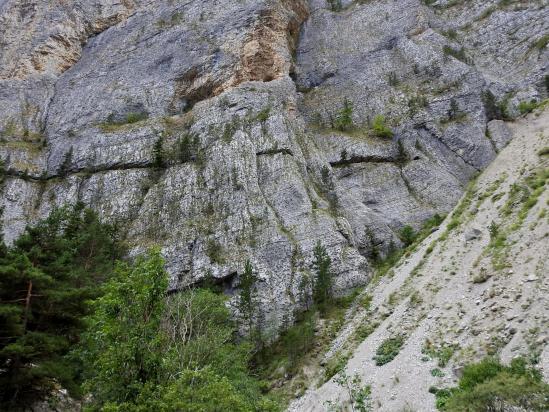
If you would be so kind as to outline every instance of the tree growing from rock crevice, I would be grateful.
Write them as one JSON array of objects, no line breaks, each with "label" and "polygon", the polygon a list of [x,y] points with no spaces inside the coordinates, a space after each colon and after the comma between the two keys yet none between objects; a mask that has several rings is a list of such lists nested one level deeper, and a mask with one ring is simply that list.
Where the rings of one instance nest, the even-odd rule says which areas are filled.
[{"label": "tree growing from rock crevice", "polygon": [[313,287],[313,298],[314,302],[318,307],[321,312],[325,312],[329,304],[332,300],[333,294],[333,276],[331,270],[331,259],[327,253],[325,248],[319,240],[314,249],[314,255],[313,268],[315,273],[315,277]]}]

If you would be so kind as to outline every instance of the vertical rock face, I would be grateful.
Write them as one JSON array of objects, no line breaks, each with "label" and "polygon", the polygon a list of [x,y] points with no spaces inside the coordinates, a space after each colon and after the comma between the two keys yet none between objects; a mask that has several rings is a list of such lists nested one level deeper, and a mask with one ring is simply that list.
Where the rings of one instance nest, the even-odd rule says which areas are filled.
[{"label": "vertical rock face", "polygon": [[[549,220],[546,213],[549,197],[547,148],[549,144],[549,110],[545,108],[509,124],[512,140],[483,173],[478,176],[449,218],[394,267],[392,274],[368,285],[362,296],[370,296],[368,308],[354,307],[323,359],[327,365],[347,359],[341,369],[347,375],[370,387],[370,401],[372,410],[383,412],[410,410],[434,412],[438,410],[432,388],[456,387],[465,366],[490,356],[498,356],[506,365],[516,358],[535,359],[536,369],[549,379],[548,293]],[[328,404],[344,407],[350,402],[347,388],[342,382],[341,373],[326,381],[319,379],[319,385],[311,384],[303,396],[293,401],[287,411],[298,412],[325,411]],[[380,360],[380,347],[396,338],[400,342],[389,360]],[[507,400],[497,410],[546,410],[532,405],[516,405]],[[485,410],[491,407],[476,405],[473,410]],[[469,407],[463,399],[460,407]]]},{"label": "vertical rock face", "polygon": [[[511,114],[518,101],[544,97],[547,53],[542,37],[548,28],[547,10],[541,2],[515,2],[502,8],[497,2],[475,1],[465,6],[439,2],[430,7],[419,1],[343,2],[342,10],[332,11],[325,0],[260,0],[147,1],[139,0],[56,1],[7,0],[0,7],[0,155],[7,173],[1,197],[5,238],[11,242],[23,229],[25,224],[47,214],[55,206],[82,201],[99,211],[104,218],[118,223],[135,254],[154,244],[162,245],[174,289],[212,274],[233,294],[245,260],[250,258],[260,277],[259,287],[264,313],[274,324],[300,306],[300,284],[309,276],[314,243],[322,240],[333,260],[338,292],[368,281],[368,253],[374,244],[383,251],[400,242],[396,234],[403,225],[419,226],[426,217],[451,210],[472,175],[487,165],[505,142],[505,131],[494,125],[499,137],[491,142],[486,126],[491,117],[481,100],[482,91],[489,89]],[[341,133],[330,127],[346,98],[353,104],[353,129]],[[377,138],[367,124],[377,115],[384,115],[395,137]]]}]

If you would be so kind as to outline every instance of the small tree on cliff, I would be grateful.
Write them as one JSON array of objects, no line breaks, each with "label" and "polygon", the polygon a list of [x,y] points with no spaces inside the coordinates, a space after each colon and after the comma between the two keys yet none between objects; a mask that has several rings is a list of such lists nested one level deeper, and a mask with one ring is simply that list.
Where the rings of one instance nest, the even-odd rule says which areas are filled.
[{"label": "small tree on cliff", "polygon": [[313,287],[313,300],[318,306],[321,312],[325,312],[328,304],[332,299],[332,293],[333,283],[332,274],[330,268],[331,264],[331,260],[326,251],[325,247],[318,241],[314,249],[314,255],[313,268],[315,272],[315,279]]},{"label": "small tree on cliff", "polygon": [[250,332],[252,329],[252,322],[254,311],[256,306],[255,283],[257,279],[250,261],[248,259],[245,264],[244,271],[240,279],[240,287],[241,291],[238,303],[238,309],[246,322]]}]

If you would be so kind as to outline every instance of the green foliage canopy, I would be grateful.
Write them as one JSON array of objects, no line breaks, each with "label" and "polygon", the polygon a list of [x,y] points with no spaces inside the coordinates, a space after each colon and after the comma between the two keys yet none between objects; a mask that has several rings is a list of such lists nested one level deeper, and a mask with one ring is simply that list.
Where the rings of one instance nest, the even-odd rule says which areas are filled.
[{"label": "green foliage canopy", "polygon": [[53,210],[47,219],[27,228],[11,247],[0,246],[0,405],[13,407],[41,396],[49,390],[53,381],[57,381],[72,392],[77,392],[78,367],[66,356],[73,345],[78,342],[83,326],[82,319],[90,310],[85,302],[98,296],[99,292],[98,284],[108,277],[114,265],[114,260],[123,253],[115,237],[113,228],[100,222],[96,214],[81,204]]}]

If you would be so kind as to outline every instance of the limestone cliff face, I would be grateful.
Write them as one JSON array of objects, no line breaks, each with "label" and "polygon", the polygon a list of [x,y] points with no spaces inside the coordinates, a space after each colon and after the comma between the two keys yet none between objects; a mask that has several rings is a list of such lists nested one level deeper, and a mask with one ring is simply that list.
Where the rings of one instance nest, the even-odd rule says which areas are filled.
[{"label": "limestone cliff face", "polygon": [[[549,377],[549,294],[548,258],[549,254],[549,219],[546,212],[549,199],[549,158],[546,151],[549,146],[549,109],[545,108],[509,124],[513,140],[475,180],[452,213],[434,232],[398,262],[387,276],[370,283],[356,302],[364,301],[364,296],[369,295],[372,301],[367,308],[357,304],[347,312],[346,321],[330,348],[323,356],[325,364],[338,359],[348,359],[342,369],[348,376],[358,376],[364,385],[371,385],[371,410],[380,412],[407,411],[437,412],[436,403],[431,388],[447,388],[457,386],[465,366],[489,356],[498,356],[506,365],[518,356],[531,359],[547,381]],[[325,412],[330,402],[345,410],[351,406],[346,387],[338,383],[339,374],[325,382],[322,368],[314,377],[304,396],[294,400],[288,410],[292,412]],[[394,360],[381,364],[375,360],[378,349],[386,339],[401,338],[401,343]],[[502,411],[534,411],[540,408],[506,405],[504,400],[496,409]]]},{"label": "limestone cliff face", "polygon": [[[233,292],[245,260],[249,258],[260,275],[260,292],[266,317],[276,322],[301,304],[299,286],[309,274],[314,244],[321,239],[333,259],[338,291],[369,281],[368,254],[373,243],[383,250],[400,242],[395,234],[405,223],[417,226],[430,215],[449,211],[461,195],[465,184],[476,172],[486,167],[511,136],[486,110],[480,95],[489,89],[511,115],[520,101],[544,97],[548,54],[543,38],[549,27],[548,11],[543,1],[515,1],[500,7],[497,1],[472,1],[462,5],[440,0],[429,7],[419,0],[342,1],[342,9],[334,12],[325,0],[242,0],[158,1],[130,0],[58,1],[8,0],[0,3],[0,156],[7,172],[1,198],[4,237],[11,242],[27,223],[45,215],[53,207],[80,200],[99,211],[105,219],[118,223],[134,254],[156,243],[162,246],[174,288],[212,274]],[[329,125],[346,98],[353,103],[354,131],[344,133],[332,130]],[[368,131],[368,122],[381,113],[396,133],[392,139],[376,137]],[[154,146],[161,141],[164,156],[155,156]]]}]

